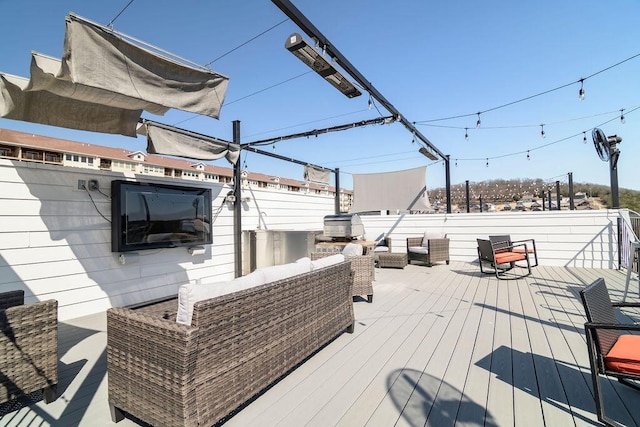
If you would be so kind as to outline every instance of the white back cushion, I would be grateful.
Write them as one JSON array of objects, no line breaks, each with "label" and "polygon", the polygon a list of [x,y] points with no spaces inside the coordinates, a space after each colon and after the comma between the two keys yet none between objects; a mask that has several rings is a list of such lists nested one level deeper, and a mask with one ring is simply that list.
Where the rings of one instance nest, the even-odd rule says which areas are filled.
[{"label": "white back cushion", "polygon": [[193,283],[188,283],[180,287],[178,293],[178,310],[176,318],[176,323],[191,325],[194,303],[227,294],[240,290],[260,285],[265,283],[265,279],[261,272],[254,272],[248,275],[225,282],[203,283],[199,284]]},{"label": "white back cushion", "polygon": [[345,260],[345,256],[340,253],[336,254],[325,257],[315,260],[311,262],[312,270],[316,270],[321,268],[342,262]]},{"label": "white back cushion", "polygon": [[342,253],[345,257],[354,256],[359,256],[363,254],[363,246],[355,243],[349,243],[343,248]]},{"label": "white back cushion", "polygon": [[304,265],[307,270],[307,272],[311,271],[311,259],[308,257],[304,257],[295,261],[295,263]]},{"label": "white back cushion", "polygon": [[296,262],[292,263],[273,266],[262,268],[255,271],[260,271],[264,274],[265,283],[269,283],[273,282],[297,275],[309,272],[310,270],[309,264],[302,262],[299,263]]},{"label": "white back cushion", "polygon": [[446,237],[446,234],[437,232],[425,232],[423,236],[422,245],[423,246],[427,246],[429,242],[426,242],[430,239],[441,239]]}]

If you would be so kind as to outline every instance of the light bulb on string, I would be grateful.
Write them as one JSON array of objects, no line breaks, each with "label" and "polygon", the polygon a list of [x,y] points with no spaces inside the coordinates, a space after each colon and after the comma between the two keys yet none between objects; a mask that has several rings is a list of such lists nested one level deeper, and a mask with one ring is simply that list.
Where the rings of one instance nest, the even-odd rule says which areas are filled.
[{"label": "light bulb on string", "polygon": [[488,167],[489,166],[488,157],[486,160],[486,167]]},{"label": "light bulb on string", "polygon": [[275,142],[272,146],[273,151],[275,152],[276,151],[276,147]]},{"label": "light bulb on string", "polygon": [[412,134],[412,139],[411,143],[414,144],[415,144],[415,133]]},{"label": "light bulb on string", "polygon": [[587,142],[586,132],[583,131],[583,143],[586,144]]},{"label": "light bulb on string", "polygon": [[455,159],[455,167],[459,166],[458,165],[458,161],[459,160]]},{"label": "light bulb on string", "polygon": [[469,128],[465,128],[465,140],[469,141],[467,140],[469,140],[468,129]]},{"label": "light bulb on string", "polygon": [[624,108],[620,109],[621,113],[620,118],[621,123],[624,124],[625,124],[626,120],[625,119],[624,113],[623,115]]},{"label": "light bulb on string", "polygon": [[530,157],[529,150],[527,150],[527,160],[530,160]]},{"label": "light bulb on string", "polygon": [[368,100],[368,109],[371,110],[373,105],[373,103],[371,99],[371,96]]},{"label": "light bulb on string", "polygon": [[539,125],[541,126],[541,137],[544,138],[546,137],[546,134],[544,130],[544,124]]},{"label": "light bulb on string", "polygon": [[579,98],[580,100],[584,100],[585,96],[585,91],[583,87],[584,78],[582,78],[579,80],[581,85],[579,91]]},{"label": "light bulb on string", "polygon": [[476,128],[479,128],[481,125],[480,112],[477,113],[478,118],[476,124]]}]

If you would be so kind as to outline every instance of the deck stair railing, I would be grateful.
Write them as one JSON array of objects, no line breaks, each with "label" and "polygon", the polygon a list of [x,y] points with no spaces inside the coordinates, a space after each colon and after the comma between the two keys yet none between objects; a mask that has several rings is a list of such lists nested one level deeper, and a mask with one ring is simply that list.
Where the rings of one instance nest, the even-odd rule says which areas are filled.
[{"label": "deck stair railing", "polygon": [[621,223],[621,238],[620,242],[621,266],[627,270],[623,300],[625,302],[628,292],[632,273],[635,273],[638,284],[638,296],[640,299],[640,277],[638,268],[640,257],[640,239],[637,238],[640,233],[640,214],[630,210],[620,210],[620,216],[619,223]]}]

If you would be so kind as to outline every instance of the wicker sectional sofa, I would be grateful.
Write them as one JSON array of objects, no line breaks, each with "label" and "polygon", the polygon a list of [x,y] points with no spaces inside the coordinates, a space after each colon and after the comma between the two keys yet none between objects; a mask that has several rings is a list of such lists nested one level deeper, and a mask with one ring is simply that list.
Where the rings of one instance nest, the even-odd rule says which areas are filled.
[{"label": "wicker sectional sofa", "polygon": [[175,322],[178,305],[175,300],[138,309],[114,308],[107,311],[107,350],[109,402],[114,422],[121,420],[126,412],[153,426],[208,426],[226,418],[236,409],[293,369],[345,330],[353,333],[354,317],[352,295],[353,282],[350,261],[342,261],[331,265],[318,267],[308,272],[201,301],[195,302],[190,326]]}]

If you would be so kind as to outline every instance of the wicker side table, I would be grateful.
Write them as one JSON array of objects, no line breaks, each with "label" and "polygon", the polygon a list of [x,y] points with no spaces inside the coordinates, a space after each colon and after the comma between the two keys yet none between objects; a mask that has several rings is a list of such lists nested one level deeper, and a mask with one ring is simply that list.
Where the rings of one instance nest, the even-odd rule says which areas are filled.
[{"label": "wicker side table", "polygon": [[408,257],[406,253],[380,253],[378,256],[378,266],[381,268],[403,268],[407,265],[408,261]]}]

